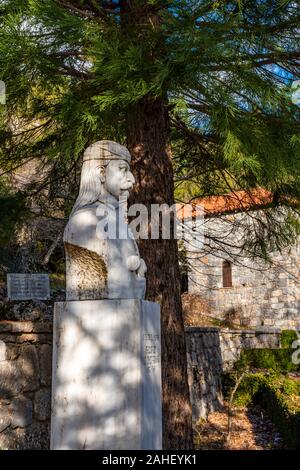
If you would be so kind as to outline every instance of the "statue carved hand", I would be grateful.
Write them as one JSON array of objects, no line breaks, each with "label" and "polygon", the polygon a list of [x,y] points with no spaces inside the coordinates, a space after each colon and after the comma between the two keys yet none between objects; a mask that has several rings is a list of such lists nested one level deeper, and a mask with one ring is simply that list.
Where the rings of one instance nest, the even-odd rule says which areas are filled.
[{"label": "statue carved hand", "polygon": [[143,259],[142,259],[138,256],[129,256],[127,260],[127,266],[130,271],[136,271],[138,276],[140,277],[144,277],[145,273],[146,273],[147,269],[146,265]]}]

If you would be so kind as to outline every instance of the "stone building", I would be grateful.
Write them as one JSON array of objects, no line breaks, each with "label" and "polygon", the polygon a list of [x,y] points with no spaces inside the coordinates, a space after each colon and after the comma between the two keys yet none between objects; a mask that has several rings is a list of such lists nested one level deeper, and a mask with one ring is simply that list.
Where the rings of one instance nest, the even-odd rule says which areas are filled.
[{"label": "stone building", "polygon": [[[283,329],[290,328],[300,329],[300,243],[280,251],[271,252],[269,262],[251,258],[241,249],[247,237],[251,237],[251,230],[256,230],[255,220],[264,216],[263,210],[272,202],[270,193],[264,190],[258,190],[250,193],[242,191],[224,196],[216,196],[197,200],[195,204],[204,206],[204,242],[201,249],[195,250],[187,248],[187,258],[189,262],[189,270],[183,280],[184,289],[189,293],[200,297],[202,301],[203,314],[236,326],[249,327],[274,327]],[[281,223],[279,214],[277,224]]]}]

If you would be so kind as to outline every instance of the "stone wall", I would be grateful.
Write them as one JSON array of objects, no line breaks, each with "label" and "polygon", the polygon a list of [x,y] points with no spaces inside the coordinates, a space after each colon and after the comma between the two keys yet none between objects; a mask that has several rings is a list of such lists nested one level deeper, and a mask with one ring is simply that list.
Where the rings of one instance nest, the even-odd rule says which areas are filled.
[{"label": "stone wall", "polygon": [[250,349],[271,348],[273,349],[280,348],[280,340],[281,330],[279,329],[244,330],[240,331],[238,330],[220,329],[219,334],[220,347],[222,359],[222,368],[223,372],[229,371],[233,367],[234,363],[238,360],[243,349]]},{"label": "stone wall", "polygon": [[[52,360],[52,302],[7,302],[0,305],[2,308],[0,324],[0,449],[49,449],[51,376]],[[221,384],[222,372],[230,369],[239,356],[243,348],[275,348],[280,346],[280,330],[261,329],[256,331],[252,330],[235,330],[200,327],[186,327],[188,375],[194,419],[206,418],[209,413],[219,409],[222,405],[222,389]]]},{"label": "stone wall", "polygon": [[219,410],[222,405],[223,400],[222,395],[222,373],[230,370],[235,361],[239,359],[242,350],[248,348],[254,349],[261,348],[280,348],[280,330],[272,329],[257,330],[257,331],[250,330],[244,331],[224,329],[199,327],[186,327],[186,333],[187,355],[189,388],[194,420],[203,419],[207,418],[208,413]]},{"label": "stone wall", "polygon": [[[285,329],[300,329],[300,242],[298,245],[271,255],[272,263],[267,265],[261,261],[254,261],[239,255],[237,249],[229,254],[216,248],[209,249],[205,246],[202,252],[194,252],[188,254],[191,259],[188,288],[189,293],[199,295],[207,308],[198,313],[208,315],[223,321],[228,321],[233,324],[245,327],[254,327],[264,326]],[[231,224],[226,224],[225,218],[217,220],[209,220],[206,224],[206,230],[214,234],[214,230],[221,232],[229,245],[238,246],[240,242],[239,232],[233,230]],[[230,261],[232,268],[232,287],[223,287],[222,265],[224,261]]]},{"label": "stone wall", "polygon": [[[35,302],[23,302],[21,303],[8,303],[2,304],[2,318],[0,322],[0,449],[49,449],[49,439],[51,392],[52,344],[52,305]],[[34,318],[34,321],[28,321],[29,317]]]},{"label": "stone wall", "polygon": [[208,413],[219,410],[222,404],[222,386],[221,382],[222,366],[222,358],[220,345],[219,330],[215,328],[187,327],[186,332],[187,355],[188,367],[188,377],[193,418],[195,420],[202,418],[206,419]]}]

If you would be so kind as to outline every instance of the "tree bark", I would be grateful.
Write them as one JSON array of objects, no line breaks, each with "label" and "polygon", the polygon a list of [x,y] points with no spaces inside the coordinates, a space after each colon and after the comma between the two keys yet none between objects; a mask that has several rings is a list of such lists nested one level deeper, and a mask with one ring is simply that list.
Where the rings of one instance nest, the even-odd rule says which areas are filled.
[{"label": "tree bark", "polygon": [[[161,322],[162,332],[162,372],[163,394],[163,449],[192,449],[192,419],[187,376],[187,369],[186,350],[180,288],[177,239],[167,240],[141,240],[139,244],[140,252],[148,267],[147,280],[147,299],[160,303],[162,318]],[[150,215],[150,205],[167,203],[170,207],[174,202],[173,168],[169,143],[169,119],[167,106],[162,98],[145,98],[135,108],[128,119],[127,145],[132,155],[132,169],[136,182],[131,202],[144,204],[148,209]]]}]

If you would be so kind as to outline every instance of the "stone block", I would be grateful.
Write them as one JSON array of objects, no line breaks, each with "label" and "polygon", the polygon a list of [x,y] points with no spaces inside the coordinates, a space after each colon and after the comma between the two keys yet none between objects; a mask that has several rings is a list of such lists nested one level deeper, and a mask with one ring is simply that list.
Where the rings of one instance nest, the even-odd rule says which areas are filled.
[{"label": "stone block", "polygon": [[50,434],[49,423],[45,422],[39,422],[37,423],[33,423],[29,425],[25,428],[19,428],[21,427],[11,429],[6,434],[5,432],[0,434],[0,446],[2,449],[19,450],[44,450],[49,449],[49,440]]},{"label": "stone block", "polygon": [[3,321],[5,322],[0,322],[0,330],[1,334],[3,332],[8,332],[12,331],[12,326],[11,322]]},{"label": "stone block", "polygon": [[22,391],[34,391],[38,389],[39,385],[39,367],[37,351],[35,345],[25,344],[20,347],[20,355],[17,361],[16,361],[19,372],[19,379],[22,386]]},{"label": "stone block", "polygon": [[281,289],[277,289],[272,292],[272,297],[276,297],[282,295],[282,293],[283,293]]},{"label": "stone block", "polygon": [[274,319],[270,319],[266,318],[264,321],[264,325],[267,326],[273,326],[274,324]]},{"label": "stone block", "polygon": [[52,346],[47,344],[44,344],[39,347],[39,356],[40,372],[40,376],[41,384],[45,386],[49,386],[51,385],[52,363]]},{"label": "stone block", "polygon": [[19,427],[23,428],[31,424],[32,422],[33,410],[32,401],[26,397],[22,396],[18,396],[12,400],[11,407],[11,426],[14,428]]},{"label": "stone block", "polygon": [[19,346],[11,343],[6,343],[6,360],[13,361],[18,358],[19,354]]},{"label": "stone block", "polygon": [[34,400],[34,410],[35,418],[39,421],[44,421],[50,418],[51,408],[51,396],[50,389],[42,389],[35,393]]},{"label": "stone block", "polygon": [[10,408],[6,402],[2,401],[0,401],[0,433],[6,429],[11,423],[11,412]]},{"label": "stone block", "polygon": [[15,342],[20,343],[37,343],[41,340],[38,334],[30,333],[23,333],[19,335],[17,335],[15,337]]},{"label": "stone block", "polygon": [[19,369],[16,362],[8,361],[0,361],[0,399],[5,399],[13,396],[18,394],[22,389],[22,385],[20,379]]},{"label": "stone block", "polygon": [[11,331],[14,333],[19,333],[17,332],[26,333],[31,333],[33,330],[33,322],[27,321],[20,321],[18,322],[11,322],[11,327],[12,327]]},{"label": "stone block", "polygon": [[45,323],[38,322],[40,323],[34,323],[33,330],[33,332],[38,333],[52,333],[53,328],[53,324],[49,322],[43,322]]}]

